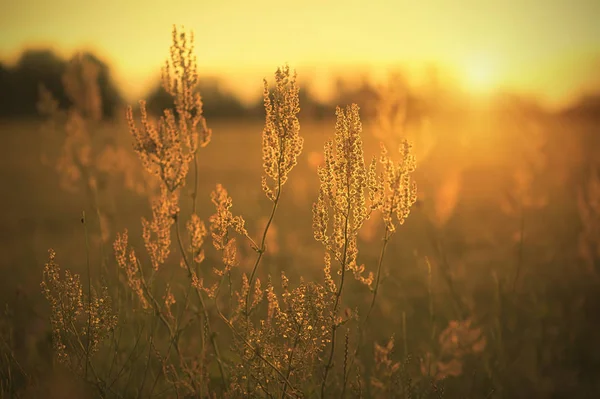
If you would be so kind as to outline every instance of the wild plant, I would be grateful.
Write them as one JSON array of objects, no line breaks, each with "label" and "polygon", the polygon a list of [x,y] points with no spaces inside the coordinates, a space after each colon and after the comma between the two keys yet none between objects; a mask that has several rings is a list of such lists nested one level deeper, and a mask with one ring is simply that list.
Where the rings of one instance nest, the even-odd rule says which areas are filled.
[{"label": "wild plant", "polygon": [[[174,28],[170,56],[163,70],[163,87],[173,98],[175,106],[156,120],[147,113],[145,103],[140,101],[139,124],[130,106],[126,114],[135,149],[145,170],[159,180],[160,191],[151,198],[151,218],[142,218],[142,237],[145,253],[134,247],[127,230],[117,234],[113,247],[121,278],[114,289],[96,288],[89,277],[86,289],[77,274],[66,273],[61,277],[52,252],[41,284],[52,309],[53,338],[56,358],[92,384],[100,395],[224,397],[317,397],[345,396],[365,381],[360,375],[358,348],[368,347],[363,336],[378,295],[386,248],[394,232],[405,222],[416,199],[416,187],[411,177],[416,165],[410,144],[405,141],[391,154],[382,144],[380,156],[365,164],[359,108],[354,104],[336,110],[335,136],[324,145],[324,165],[318,168],[320,187],[313,209],[313,235],[324,247],[323,281],[290,281],[284,272],[275,278],[260,270],[268,233],[274,221],[284,188],[304,147],[297,116],[300,108],[296,75],[286,66],[275,71],[275,85],[272,89],[265,79],[263,95],[266,119],[262,135],[263,171],[261,187],[272,207],[261,235],[254,240],[246,229],[243,217],[232,212],[233,200],[220,183],[209,196],[216,210],[205,225],[197,210],[200,150],[209,144],[212,132],[203,115],[192,35]],[[378,214],[384,225],[381,254],[375,266],[359,263],[358,234],[366,220]],[[350,275],[372,293],[365,315],[344,307],[344,291]],[[256,254],[248,275],[238,268],[238,240],[247,240]],[[182,214],[181,195],[193,167],[193,203],[190,216]],[[102,343],[112,350],[103,377],[96,372],[95,357]],[[376,350],[377,364],[384,364],[388,378],[399,367]],[[167,271],[172,257],[177,257],[180,269]],[[178,283],[174,276],[182,271],[185,283]],[[215,250],[218,257],[206,256]],[[229,298],[223,299],[226,285]]]},{"label": "wild plant", "polygon": [[112,305],[112,299],[105,286],[98,292],[88,280],[87,292],[85,292],[79,275],[66,271],[63,276],[59,267],[55,260],[55,253],[51,250],[49,254],[49,259],[44,269],[44,277],[41,284],[42,290],[51,307],[51,324],[54,353],[56,360],[76,375],[89,382],[97,385],[100,390],[104,389],[102,380],[92,360],[101,348],[101,344],[107,339],[116,326],[117,318]]},{"label": "wild plant", "polygon": [[7,305],[0,318],[0,397],[16,397],[28,387],[34,386],[36,382],[27,367],[21,363],[16,354],[16,346],[14,340],[15,334],[15,330],[12,324],[14,317],[13,313]]}]

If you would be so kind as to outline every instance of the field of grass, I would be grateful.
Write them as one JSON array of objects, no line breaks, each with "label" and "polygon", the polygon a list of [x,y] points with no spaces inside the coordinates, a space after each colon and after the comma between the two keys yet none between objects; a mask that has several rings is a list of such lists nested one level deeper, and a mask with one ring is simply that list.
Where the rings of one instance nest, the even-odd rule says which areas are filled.
[{"label": "field of grass", "polygon": [[[152,276],[150,290],[161,303],[158,308],[143,309],[125,273],[117,264],[112,243],[125,229],[140,261],[150,271],[150,257],[145,253],[140,218],[152,219],[149,198],[157,192],[138,186],[148,179],[133,149],[131,135],[124,119],[95,125],[90,146],[95,161],[93,185],[77,178],[67,187],[68,170],[55,168],[67,137],[62,129],[43,130],[41,121],[1,121],[0,173],[3,190],[0,218],[0,300],[7,306],[1,329],[0,392],[7,397],[121,397],[310,397],[591,398],[600,396],[600,278],[600,195],[598,175],[600,144],[598,121],[526,112],[516,103],[498,101],[459,112],[441,112],[407,126],[402,133],[414,142],[418,198],[406,220],[390,238],[382,263],[381,283],[367,323],[362,323],[373,301],[370,288],[348,276],[339,308],[334,304],[331,317],[326,314],[334,298],[324,294],[324,246],[315,240],[312,207],[319,194],[318,165],[322,165],[323,144],[336,133],[335,118],[321,122],[299,119],[304,146],[283,190],[275,217],[266,234],[264,255],[242,237],[237,237],[237,261],[216,299],[209,285],[218,281],[212,268],[222,269],[223,255],[212,247],[210,232],[204,240],[205,257],[198,269],[206,285],[198,291],[198,304],[189,297],[192,286],[181,261],[173,231],[170,256]],[[243,215],[248,236],[259,243],[273,205],[261,190],[263,122],[206,121],[214,133],[208,147],[198,149],[197,205],[193,205],[194,167],[180,191],[180,214],[187,218],[194,210],[207,227],[215,210],[210,194],[220,182],[233,200],[232,215]],[[81,275],[84,303],[89,287],[106,287],[117,322],[97,341],[100,349],[93,354],[68,346],[69,325],[62,332],[68,361],[58,362],[50,307],[40,288],[49,247],[55,251],[58,265]],[[290,344],[284,325],[270,326],[274,303],[267,286],[270,277],[286,317],[302,314],[298,326],[338,330],[337,346],[307,333]],[[364,264],[366,272],[376,272],[385,229],[381,217],[371,217],[358,232],[358,264]],[[258,254],[262,257],[257,274],[263,286],[251,317],[234,309],[244,296],[242,274],[251,275]],[[366,119],[362,134],[366,163],[379,152],[376,124]],[[181,328],[180,322],[190,327],[181,333],[182,354],[174,350],[170,328]],[[170,314],[168,289],[173,293],[173,319],[158,317]],[[86,320],[81,327],[72,326],[86,343]],[[332,265],[332,278],[339,285],[338,265]],[[283,271],[289,280],[290,295],[280,277]],[[292,362],[297,346],[305,351]],[[209,342],[217,341],[220,353]]]}]

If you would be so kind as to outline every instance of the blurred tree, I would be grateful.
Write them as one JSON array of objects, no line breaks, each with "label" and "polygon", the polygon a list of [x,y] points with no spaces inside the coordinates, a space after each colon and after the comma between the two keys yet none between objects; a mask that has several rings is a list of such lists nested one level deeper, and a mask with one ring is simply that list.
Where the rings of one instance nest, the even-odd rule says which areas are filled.
[{"label": "blurred tree", "polygon": [[358,82],[350,82],[339,77],[335,81],[335,94],[333,98],[332,105],[345,106],[354,103],[358,104],[360,108],[361,119],[369,119],[374,117],[377,111],[374,105],[376,104],[378,95],[377,90],[370,82],[367,77],[362,76]]},{"label": "blurred tree", "polygon": [[54,93],[61,105],[66,105],[67,100],[62,88],[61,77],[65,70],[65,62],[58,57],[50,50],[26,50],[21,55],[15,66],[6,70],[6,80],[1,79],[2,103],[0,110],[0,115],[7,117],[23,117],[34,116],[37,112],[36,105],[39,85],[42,84]]},{"label": "blurred tree", "polygon": [[[210,77],[200,78],[200,82],[197,90],[201,93],[203,104],[203,114],[207,119],[216,118],[239,118],[247,115],[249,111],[235,95],[224,87],[222,83],[218,78]],[[159,82],[146,98],[148,111],[156,115],[161,115],[164,109],[172,109],[174,106],[173,99],[164,89]]]},{"label": "blurred tree", "polygon": [[[395,102],[404,109],[396,110],[404,114],[405,122],[403,123],[410,124],[420,120],[429,112],[433,110],[432,106],[425,97],[417,95],[409,86],[406,79],[401,73],[396,71],[392,74],[379,86],[364,75],[358,82],[350,82],[338,76],[335,81],[335,94],[329,105],[333,107],[337,105],[344,106],[348,104],[355,103],[359,105],[361,109],[361,118],[367,120],[376,118],[380,113],[380,109],[381,101],[391,102]],[[402,98],[386,98],[389,96],[398,96]]]},{"label": "blurred tree", "polygon": [[[309,81],[300,84],[299,96],[300,108],[299,117],[314,120],[322,120],[328,118],[335,118],[335,107],[319,100],[314,94],[312,83]],[[265,114],[263,97],[261,96],[256,99],[248,109],[248,113],[259,118],[264,118]]]},{"label": "blurred tree", "polygon": [[[51,49],[31,49],[23,52],[16,64],[12,67],[0,66],[0,117],[13,118],[33,117],[38,115],[36,106],[39,94],[39,86],[44,85],[59,102],[60,106],[65,108],[71,105],[63,86],[63,76],[66,71],[67,62],[55,54]],[[121,95],[111,79],[109,67],[94,54],[87,52],[80,55],[98,65],[100,71],[98,77],[105,119],[115,117],[117,107],[124,103]]]},{"label": "blurred tree", "polygon": [[11,86],[11,71],[7,67],[0,63],[0,109],[2,113],[6,112],[7,108],[12,106],[12,101],[10,101],[10,94],[14,92],[14,90]]}]

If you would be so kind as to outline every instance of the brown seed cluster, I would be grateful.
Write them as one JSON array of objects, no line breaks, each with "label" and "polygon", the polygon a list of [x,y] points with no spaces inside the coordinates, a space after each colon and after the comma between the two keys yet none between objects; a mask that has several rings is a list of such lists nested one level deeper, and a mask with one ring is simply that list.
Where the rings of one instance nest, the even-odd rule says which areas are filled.
[{"label": "brown seed cluster", "polygon": [[304,140],[299,134],[300,126],[297,116],[300,110],[299,103],[299,89],[296,83],[296,75],[290,75],[289,66],[278,68],[275,74],[275,86],[271,94],[266,79],[264,83],[264,91],[263,95],[266,114],[266,121],[262,136],[263,166],[265,174],[262,178],[262,189],[270,200],[276,201],[280,193],[281,187],[287,181],[289,173],[297,163],[297,158],[302,151]]},{"label": "brown seed cluster", "polygon": [[162,75],[163,88],[173,97],[175,109],[171,110],[167,109],[157,123],[153,123],[148,116],[145,102],[140,100],[141,129],[138,128],[134,118],[132,108],[128,107],[127,116],[130,130],[135,140],[134,147],[146,169],[152,174],[158,176],[170,192],[174,192],[185,184],[185,179],[189,170],[189,165],[192,161],[199,146],[204,148],[210,141],[212,132],[206,125],[206,121],[202,113],[202,102],[200,94],[196,90],[198,82],[197,65],[196,58],[193,54],[193,35],[179,32],[174,27],[170,61],[167,59]]},{"label": "brown seed cluster", "polygon": [[373,162],[369,169],[369,187],[375,188],[371,190],[371,208],[381,211],[387,230],[393,233],[396,229],[396,224],[402,225],[408,216],[411,208],[417,198],[416,185],[411,178],[416,166],[415,158],[412,152],[410,143],[405,140],[399,148],[398,155],[399,161],[395,162],[382,143],[381,147],[380,164],[383,170],[378,177],[375,170],[375,163]]},{"label": "brown seed cluster", "polygon": [[[338,107],[336,112],[337,118],[334,140],[326,141],[324,153],[325,153],[324,166],[318,167],[318,174],[320,182],[320,188],[317,201],[313,206],[313,228],[315,239],[323,244],[336,260],[342,264],[342,268],[352,270],[357,278],[366,282],[371,279],[361,276],[364,267],[357,265],[358,248],[357,243],[358,231],[369,215],[366,205],[365,192],[369,188],[364,160],[363,147],[361,136],[362,126],[359,115],[359,108],[355,103],[345,109]],[[331,263],[326,260],[326,264]]]},{"label": "brown seed cluster", "polygon": [[55,356],[59,362],[79,372],[83,366],[81,362],[83,358],[88,359],[98,351],[99,345],[113,330],[117,323],[117,318],[112,308],[112,301],[107,288],[103,286],[99,294],[94,287],[90,287],[89,295],[84,294],[83,286],[79,275],[66,270],[61,277],[61,270],[55,259],[55,252],[50,249],[48,261],[45,266],[41,285],[42,291],[51,306],[51,314],[50,318]]},{"label": "brown seed cluster", "polygon": [[114,242],[113,247],[117,263],[120,268],[125,271],[128,285],[137,296],[144,310],[150,307],[145,295],[142,281],[143,277],[140,272],[140,264],[133,248],[129,247],[128,231],[126,230],[122,233],[118,233]]}]

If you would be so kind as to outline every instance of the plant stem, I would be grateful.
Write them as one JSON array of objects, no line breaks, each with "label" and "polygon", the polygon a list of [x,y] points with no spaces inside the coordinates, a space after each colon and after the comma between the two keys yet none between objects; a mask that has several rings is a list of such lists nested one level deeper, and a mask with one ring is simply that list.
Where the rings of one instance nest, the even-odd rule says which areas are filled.
[{"label": "plant stem", "polygon": [[367,322],[374,307],[379,288],[381,275],[382,266],[386,248],[390,239],[392,234],[389,230],[388,226],[386,225],[383,242],[381,250],[378,261],[376,280],[373,292],[372,300],[363,323],[366,325]]},{"label": "plant stem", "polygon": [[235,329],[232,323],[225,317],[217,305],[216,309],[219,316],[236,336],[250,349],[253,350],[255,355],[259,358],[272,369],[275,371],[285,384],[289,387],[292,392],[296,392],[296,390],[287,377],[277,367],[277,366],[270,361],[264,356],[249,342],[238,332]]},{"label": "plant stem", "polygon": [[270,216],[263,232],[261,241],[260,248],[257,249],[258,253],[249,281],[249,287],[248,291],[246,295],[245,308],[247,319],[249,316],[249,300],[252,290],[252,288],[257,270],[263,255],[266,251],[265,244],[269,228],[274,218],[278,204],[280,193],[279,189],[273,205]]},{"label": "plant stem", "polygon": [[[196,286],[195,291],[201,305],[209,335],[209,338],[217,359],[223,387],[224,391],[227,386],[227,380],[219,348],[209,320],[209,314],[202,294]],[[191,280],[194,274],[190,264],[187,258],[185,249],[182,240],[180,230],[180,220],[177,214],[176,217],[176,229],[177,239],[183,260],[188,272],[188,275]]]},{"label": "plant stem", "polygon": [[90,337],[91,329],[92,306],[91,283],[91,267],[89,242],[86,222],[85,211],[81,213],[82,215],[81,221],[84,227],[84,231],[86,251],[87,276],[88,278],[88,309],[87,332],[87,340],[85,354],[85,378],[87,381],[88,369],[88,365],[90,361],[89,357],[90,345],[91,341]]},{"label": "plant stem", "polygon": [[196,215],[197,209],[198,189],[199,167],[198,152],[197,150],[194,156],[194,189],[192,197],[193,201],[193,208],[192,213]]},{"label": "plant stem", "polygon": [[283,161],[283,155],[285,151],[285,142],[283,139],[280,144],[280,154],[278,162],[278,170],[277,193],[273,201],[273,205],[270,216],[264,229],[261,241],[260,248],[257,248],[258,253],[249,281],[249,288],[246,296],[245,311],[247,320],[249,316],[249,300],[253,285],[255,276],[262,257],[266,250],[265,245],[267,234],[276,212],[281,192],[282,185],[281,174],[281,164]]},{"label": "plant stem", "polygon": [[[293,345],[291,349],[288,361],[288,365],[286,373],[286,377],[289,381],[290,376],[291,376],[293,357],[294,357],[297,346],[300,340],[301,327],[300,324],[297,324],[298,328],[296,331],[296,336],[295,336]],[[281,399],[285,398],[287,387],[285,383],[282,392]]]},{"label": "plant stem", "polygon": [[333,357],[335,349],[336,337],[338,326],[336,322],[336,315],[341,297],[345,279],[345,272],[347,259],[348,239],[348,227],[351,210],[350,191],[350,185],[348,181],[347,188],[347,192],[348,202],[345,220],[344,233],[344,240],[343,253],[341,265],[341,279],[339,288],[336,294],[332,315],[333,320],[332,323],[332,330],[331,347],[327,363],[325,368],[324,375],[321,386],[321,398],[324,398],[326,384],[330,368],[332,367]]}]

